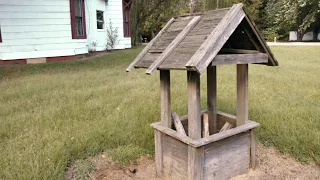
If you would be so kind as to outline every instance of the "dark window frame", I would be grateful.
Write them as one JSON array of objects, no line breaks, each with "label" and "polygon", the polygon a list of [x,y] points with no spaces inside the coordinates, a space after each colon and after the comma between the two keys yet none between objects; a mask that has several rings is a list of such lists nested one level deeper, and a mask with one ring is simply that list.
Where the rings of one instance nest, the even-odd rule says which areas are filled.
[{"label": "dark window frame", "polygon": [[[83,0],[69,0],[70,2],[70,7],[71,25],[72,35],[72,39],[87,39],[86,26],[85,6],[85,1]],[[82,16],[82,22],[83,28],[82,26],[83,34],[84,35],[77,35],[76,18],[75,9],[74,4],[75,6],[75,1],[80,1],[82,4],[81,10]]]},{"label": "dark window frame", "polygon": [[0,28],[0,43],[2,43],[2,38],[1,25]]},{"label": "dark window frame", "polygon": [[0,28],[0,43],[2,43],[2,38],[1,25]]},{"label": "dark window frame", "polygon": [[130,17],[130,13],[131,7],[133,0],[123,0],[122,2],[123,8],[123,27],[124,37],[131,37],[131,30]]},{"label": "dark window frame", "polygon": [[[96,10],[96,14],[97,26],[97,30],[104,30],[105,28],[104,13],[104,11],[98,10]],[[98,18],[98,12],[101,13],[102,13],[102,18],[104,19],[100,20]],[[102,28],[100,28],[102,29],[98,28],[98,25],[99,21],[101,23],[102,21]]]}]

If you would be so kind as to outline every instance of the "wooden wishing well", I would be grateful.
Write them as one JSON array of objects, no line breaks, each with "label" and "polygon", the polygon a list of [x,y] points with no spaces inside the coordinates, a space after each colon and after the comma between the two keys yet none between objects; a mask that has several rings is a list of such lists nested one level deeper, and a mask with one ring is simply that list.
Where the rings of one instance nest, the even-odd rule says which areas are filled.
[{"label": "wooden wishing well", "polygon": [[[277,67],[278,63],[264,40],[260,35],[257,29],[244,10],[242,4],[237,4],[229,8],[210,11],[200,14],[194,14],[172,18],[157,35],[141,52],[127,69],[128,72],[134,68],[147,68],[146,74],[152,74],[156,69],[160,70],[161,122],[152,124],[155,134],[155,147],[156,169],[158,176],[171,177],[175,179],[187,179],[191,180],[210,179],[223,180],[247,172],[249,168],[255,168],[255,149],[254,128],[259,127],[258,123],[248,120],[248,64],[259,64]],[[237,65],[237,101],[236,116],[217,111],[216,65]],[[171,111],[170,84],[170,70],[186,70],[188,86],[188,115],[179,117],[176,113]],[[200,111],[200,74],[206,70],[207,74],[207,110]]]}]

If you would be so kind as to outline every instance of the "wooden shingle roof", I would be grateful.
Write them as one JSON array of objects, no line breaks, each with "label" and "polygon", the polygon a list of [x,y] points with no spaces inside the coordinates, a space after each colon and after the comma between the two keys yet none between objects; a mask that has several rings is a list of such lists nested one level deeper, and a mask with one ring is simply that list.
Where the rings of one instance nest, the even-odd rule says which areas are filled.
[{"label": "wooden shingle roof", "polygon": [[[242,4],[237,4],[229,8],[221,9],[207,12],[200,14],[193,14],[186,16],[182,16],[171,19],[151,42],[144,48],[127,69],[128,72],[133,68],[147,68],[146,74],[151,74],[155,69],[165,70],[178,69],[202,72],[212,63],[213,65],[228,64],[234,64],[228,62],[224,54],[258,54],[254,57],[265,57],[266,61],[249,61],[246,63],[253,63],[264,64],[277,67],[278,63],[265,41],[260,35],[257,29],[244,10]],[[242,56],[237,56],[234,60],[235,64],[238,58]],[[247,55],[243,55],[244,58],[251,58]]]}]

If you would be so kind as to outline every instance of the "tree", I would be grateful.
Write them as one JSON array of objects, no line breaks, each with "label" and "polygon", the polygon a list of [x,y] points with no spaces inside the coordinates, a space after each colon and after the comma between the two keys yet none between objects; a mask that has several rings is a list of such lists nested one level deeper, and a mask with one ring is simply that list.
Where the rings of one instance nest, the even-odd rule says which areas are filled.
[{"label": "tree", "polygon": [[316,20],[319,19],[320,13],[320,4],[319,0],[269,0],[266,9],[268,18],[272,20],[269,26],[272,27],[275,32],[282,34],[291,30],[297,30],[297,37],[298,41],[302,41],[303,36],[306,32],[311,30],[317,25]]},{"label": "tree", "polygon": [[183,13],[183,9],[186,9],[188,5],[189,0],[134,0],[133,3],[131,13],[131,23],[132,29],[131,27],[133,38],[133,45],[136,45],[138,37],[140,33],[147,33],[158,32],[161,28],[171,17],[176,16]]}]

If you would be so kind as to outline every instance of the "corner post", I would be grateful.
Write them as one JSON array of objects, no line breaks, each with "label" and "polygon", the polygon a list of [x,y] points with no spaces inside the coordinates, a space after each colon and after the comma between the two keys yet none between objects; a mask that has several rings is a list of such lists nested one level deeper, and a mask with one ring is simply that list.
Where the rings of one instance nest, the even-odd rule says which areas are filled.
[{"label": "corner post", "polygon": [[250,134],[250,150],[251,164],[250,162],[252,170],[255,170],[256,166],[256,138],[254,133],[254,129],[251,129]]},{"label": "corner post", "polygon": [[171,112],[171,100],[170,81],[170,71],[168,70],[160,70],[160,99],[161,105],[160,103],[161,113],[161,121],[162,125],[166,127],[171,128],[172,123]]},{"label": "corner post", "polygon": [[[171,114],[171,101],[170,80],[170,71],[168,70],[161,70],[160,73],[160,98],[161,118],[161,124],[166,127],[171,128],[172,123]],[[162,134],[159,130],[154,130],[155,146],[155,153],[156,167],[156,171],[158,176],[161,177],[163,176],[163,161],[162,140]]]},{"label": "corner post", "polygon": [[217,109],[217,83],[216,70],[216,66],[208,66],[207,69],[207,101],[208,113],[209,125],[209,129],[210,135],[213,134],[217,133],[217,113],[216,115]]},{"label": "corner post", "polygon": [[[188,84],[188,127],[189,137],[193,139],[200,139],[201,137],[201,123],[200,100],[200,75],[195,71],[189,71],[187,72]],[[196,148],[189,145],[188,148],[188,180],[201,180],[203,177],[203,147]]]},{"label": "corner post", "polygon": [[236,121],[237,126],[240,126],[246,124],[248,120],[248,64],[237,64],[237,109],[237,123]]}]

